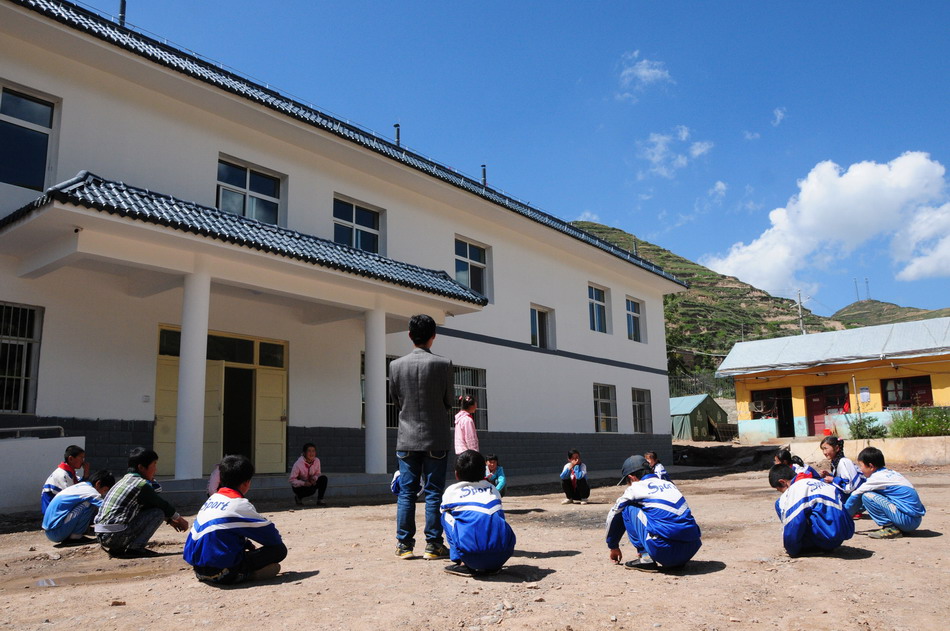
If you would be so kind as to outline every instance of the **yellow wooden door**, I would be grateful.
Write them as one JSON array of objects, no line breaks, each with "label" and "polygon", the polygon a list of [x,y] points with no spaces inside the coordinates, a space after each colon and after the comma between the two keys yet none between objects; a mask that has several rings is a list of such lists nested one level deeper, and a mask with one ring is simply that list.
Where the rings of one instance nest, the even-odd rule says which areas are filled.
[{"label": "yellow wooden door", "polygon": [[175,456],[178,380],[178,370],[179,362],[178,358],[159,357],[157,368],[155,402],[155,420],[153,440],[153,448],[159,456],[157,475],[173,475],[175,470]]},{"label": "yellow wooden door", "polygon": [[224,398],[224,390],[225,368],[223,361],[208,361],[206,368],[204,415],[203,450],[202,469],[203,474],[208,475],[223,456]]},{"label": "yellow wooden door", "polygon": [[255,395],[254,456],[256,473],[284,473],[286,469],[286,448],[287,394],[286,371],[259,367],[256,371]]},{"label": "yellow wooden door", "polygon": [[[153,448],[159,456],[157,475],[174,475],[175,469],[179,359],[171,357],[159,357],[157,368],[155,403],[155,422],[153,438]],[[207,475],[221,458],[223,429],[224,361],[208,361],[206,368],[206,380],[204,414],[203,471]]]}]

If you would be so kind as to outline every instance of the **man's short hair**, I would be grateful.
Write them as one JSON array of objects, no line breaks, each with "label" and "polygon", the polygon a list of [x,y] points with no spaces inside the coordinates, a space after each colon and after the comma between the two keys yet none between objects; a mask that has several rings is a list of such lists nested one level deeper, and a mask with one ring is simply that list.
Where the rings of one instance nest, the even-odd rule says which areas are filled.
[{"label": "man's short hair", "polygon": [[94,486],[101,483],[101,485],[110,488],[115,485],[115,478],[111,472],[107,470],[100,470],[95,472],[89,477],[87,481]]},{"label": "man's short hair", "polygon": [[485,459],[480,452],[473,450],[466,450],[457,456],[455,464],[455,472],[457,477],[460,481],[475,482],[485,479]]},{"label": "man's short hair", "polygon": [[71,445],[66,448],[64,455],[64,461],[66,461],[71,457],[76,457],[80,455],[85,453],[85,449],[77,445]]},{"label": "man's short hair", "polygon": [[154,450],[137,447],[131,450],[129,455],[128,464],[129,472],[138,472],[138,466],[140,465],[146,468],[150,466],[152,462],[158,460],[158,455]]},{"label": "man's short hair", "polygon": [[493,453],[490,453],[485,455],[485,459],[486,463],[489,461],[495,461],[496,463],[500,461],[497,455]]},{"label": "man's short hair", "polygon": [[771,487],[777,489],[780,480],[785,480],[791,482],[796,476],[792,468],[786,464],[777,464],[772,466],[769,472],[769,482]]},{"label": "man's short hair", "polygon": [[857,459],[859,461],[872,466],[876,469],[880,469],[885,467],[885,460],[883,452],[879,449],[874,447],[867,447],[858,454]]},{"label": "man's short hair", "polygon": [[222,487],[236,489],[244,483],[252,479],[255,472],[254,466],[250,459],[242,455],[228,455],[223,458],[218,466],[220,474],[220,482]]},{"label": "man's short hair", "polygon": [[430,340],[436,333],[436,324],[432,317],[425,314],[419,314],[411,317],[409,321],[409,335],[414,345],[419,346],[424,344]]}]

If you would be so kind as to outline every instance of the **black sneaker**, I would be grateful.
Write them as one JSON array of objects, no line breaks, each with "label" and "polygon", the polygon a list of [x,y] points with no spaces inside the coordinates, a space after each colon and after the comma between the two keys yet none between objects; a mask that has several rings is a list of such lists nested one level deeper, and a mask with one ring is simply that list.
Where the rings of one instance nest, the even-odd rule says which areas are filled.
[{"label": "black sneaker", "polygon": [[458,576],[466,577],[470,577],[474,574],[467,566],[461,563],[453,563],[443,568],[446,573],[452,574]]},{"label": "black sneaker", "polygon": [[449,549],[443,544],[427,543],[424,553],[424,559],[429,560],[443,559],[449,557]]},{"label": "black sneaker", "polygon": [[398,558],[405,559],[410,559],[414,557],[413,548],[410,547],[402,543],[397,544],[396,553],[395,553]]},{"label": "black sneaker", "polygon": [[639,558],[635,560],[627,562],[623,565],[628,569],[632,569],[647,572],[658,572],[659,570],[658,564],[649,556],[644,554]]},{"label": "black sneaker", "polygon": [[296,495],[295,494],[294,500],[295,498],[295,503],[297,506],[301,506],[303,505],[303,501],[301,497]]}]

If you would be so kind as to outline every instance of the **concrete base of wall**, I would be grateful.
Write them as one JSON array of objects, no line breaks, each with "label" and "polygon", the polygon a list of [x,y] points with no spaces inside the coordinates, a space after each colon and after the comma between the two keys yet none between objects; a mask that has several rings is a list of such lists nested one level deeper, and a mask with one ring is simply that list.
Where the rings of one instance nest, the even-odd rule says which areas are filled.
[{"label": "concrete base of wall", "polygon": [[[938,437],[892,438],[865,440],[845,440],[845,454],[853,461],[864,447],[876,447],[884,453],[886,464],[908,464],[941,465],[950,464],[950,436]],[[814,441],[797,441],[790,444],[791,453],[800,457],[807,463],[816,463],[825,459],[820,448],[821,439],[816,437]]]}]

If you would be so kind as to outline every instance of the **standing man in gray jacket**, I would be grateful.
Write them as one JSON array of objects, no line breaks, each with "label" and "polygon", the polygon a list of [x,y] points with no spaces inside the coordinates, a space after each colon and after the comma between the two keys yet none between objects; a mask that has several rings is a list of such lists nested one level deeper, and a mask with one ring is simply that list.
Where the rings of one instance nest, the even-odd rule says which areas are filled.
[{"label": "standing man in gray jacket", "polygon": [[399,468],[399,492],[397,504],[397,558],[412,558],[415,541],[415,507],[420,484],[424,490],[425,502],[425,559],[448,558],[448,551],[443,542],[443,530],[440,515],[440,506],[446,479],[448,454],[451,447],[450,412],[454,396],[454,379],[452,361],[431,353],[431,347],[436,335],[436,324],[429,315],[414,315],[409,322],[409,336],[415,347],[409,354],[391,362],[389,379],[390,393],[399,410],[396,452]]}]

